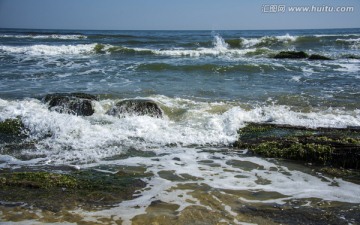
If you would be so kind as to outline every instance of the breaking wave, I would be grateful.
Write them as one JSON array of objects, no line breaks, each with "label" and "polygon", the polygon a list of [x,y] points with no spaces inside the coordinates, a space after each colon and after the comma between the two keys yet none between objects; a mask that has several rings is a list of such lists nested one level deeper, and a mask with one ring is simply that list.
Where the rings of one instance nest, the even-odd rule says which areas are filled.
[{"label": "breaking wave", "polygon": [[55,163],[86,162],[121,154],[130,148],[155,148],[175,145],[186,146],[201,146],[205,145],[216,146],[228,146],[237,140],[238,136],[237,130],[248,122],[267,122],[314,127],[335,127],[360,126],[360,117],[359,111],[346,111],[329,109],[324,111],[315,111],[307,113],[297,112],[286,106],[276,105],[251,107],[247,109],[232,103],[220,102],[209,103],[177,98],[170,98],[163,96],[153,96],[151,99],[157,102],[164,111],[166,115],[164,119],[153,118],[146,116],[131,116],[123,118],[113,117],[105,114],[111,105],[115,104],[116,100],[104,100],[95,103],[95,115],[88,117],[80,117],[72,115],[62,114],[47,109],[47,105],[38,100],[32,99],[17,101],[0,100],[0,121],[10,118],[20,117],[28,131],[32,140],[37,140],[36,151],[24,152],[25,155],[43,155],[46,159]]},{"label": "breaking wave", "polygon": [[0,46],[0,53],[3,52],[13,54],[21,54],[39,56],[43,55],[47,56],[62,55],[86,54],[89,54],[94,52],[94,47],[95,49],[96,44],[80,44],[76,45],[43,45],[21,46]]}]

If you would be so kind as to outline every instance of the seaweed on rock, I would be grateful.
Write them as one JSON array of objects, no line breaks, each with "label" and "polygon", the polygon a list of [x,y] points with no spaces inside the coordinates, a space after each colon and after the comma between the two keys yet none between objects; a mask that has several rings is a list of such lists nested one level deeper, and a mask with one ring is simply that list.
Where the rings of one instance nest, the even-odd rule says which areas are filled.
[{"label": "seaweed on rock", "polygon": [[256,154],[266,157],[275,158],[281,158],[311,162],[338,167],[360,169],[360,130],[356,128],[321,128],[313,129],[304,127],[284,125],[250,123],[246,126],[239,130],[240,138],[234,145],[239,148],[245,148]]}]

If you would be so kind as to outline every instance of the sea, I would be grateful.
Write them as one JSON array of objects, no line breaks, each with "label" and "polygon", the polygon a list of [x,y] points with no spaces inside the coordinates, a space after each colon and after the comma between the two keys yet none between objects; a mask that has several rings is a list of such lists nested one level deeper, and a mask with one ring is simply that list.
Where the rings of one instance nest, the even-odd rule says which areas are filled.
[{"label": "sea", "polygon": [[[49,221],[62,223],[101,222],[103,217],[121,220],[123,224],[150,224],[151,219],[158,218],[158,224],[168,224],[175,219],[177,224],[217,224],[262,224],[269,224],[266,218],[248,212],[264,205],[282,206],[292,203],[294,208],[299,207],[312,208],[321,204],[358,207],[360,200],[360,185],[352,182],[314,172],[302,164],[248,155],[246,149],[233,149],[232,144],[240,137],[238,130],[251,122],[281,124],[310,127],[335,127],[360,126],[360,29],[212,31],[123,31],[0,29],[0,120],[20,118],[28,131],[28,139],[36,143],[33,149],[24,148],[11,153],[0,150],[0,169],[37,168],[44,170],[51,167],[70,166],[78,170],[92,169],[108,173],[115,173],[120,166],[140,167],[153,175],[144,179],[147,185],[131,200],[124,201],[109,208],[89,211],[80,208],[66,213],[78,216],[76,221],[67,221],[65,216],[53,215],[54,220],[40,219],[50,215],[38,212],[34,218],[24,217],[20,223],[45,224]],[[51,111],[43,100],[45,95],[55,93],[80,93],[98,95],[99,101],[92,102],[95,112],[92,116],[79,116]],[[105,113],[118,102],[126,99],[148,99],[157,103],[164,112],[164,118],[131,115],[120,118]],[[333,60],[277,59],[273,56],[282,51],[303,51],[310,55],[316,54],[328,57]],[[344,215],[340,216],[346,224],[360,224]],[[287,223],[280,220],[272,220],[273,224]],[[154,207],[154,202],[161,202],[163,207]],[[166,204],[178,207],[173,210],[166,208]],[[188,215],[189,208],[194,213],[184,218],[180,215]],[[248,205],[247,211],[238,209]],[[165,217],[161,223],[157,215]]]}]

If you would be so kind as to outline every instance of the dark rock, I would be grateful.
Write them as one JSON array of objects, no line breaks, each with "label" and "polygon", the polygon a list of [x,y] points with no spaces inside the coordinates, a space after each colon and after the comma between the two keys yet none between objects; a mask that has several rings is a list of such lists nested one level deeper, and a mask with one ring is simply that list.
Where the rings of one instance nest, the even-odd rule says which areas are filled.
[{"label": "dark rock", "polygon": [[235,144],[236,147],[249,149],[253,153],[266,157],[291,159],[317,163],[330,166],[346,168],[360,169],[360,133],[357,129],[339,128],[321,128],[313,129],[304,127],[284,125],[250,123],[245,127],[239,130],[240,135],[239,140]]},{"label": "dark rock", "polygon": [[47,104],[48,102],[49,108],[50,110],[54,110],[60,113],[65,113],[72,114],[80,116],[91,116],[94,112],[94,110],[92,106],[92,101],[97,100],[96,96],[88,94],[80,93],[57,93],[55,94],[50,94],[45,96],[44,100]]},{"label": "dark rock", "polygon": [[0,123],[0,133],[2,134],[17,135],[21,134],[23,127],[23,125],[20,119],[7,119],[1,122]]},{"label": "dark rock", "polygon": [[25,138],[26,136],[25,128],[21,120],[22,119],[17,118],[15,119],[7,119],[1,122],[0,123],[0,142],[2,143],[6,143],[19,142]]},{"label": "dark rock", "polygon": [[358,55],[347,54],[342,56],[345,58],[348,59],[360,59],[360,56]]},{"label": "dark rock", "polygon": [[131,100],[126,100],[119,102],[112,108],[106,113],[109,115],[123,117],[127,115],[134,116],[132,115],[141,116],[145,115],[158,118],[162,118],[163,114],[163,112],[159,106],[153,101],[151,100],[137,99],[133,99]]},{"label": "dark rock", "polygon": [[311,60],[333,60],[331,58],[324,56],[316,54],[311,54],[313,55],[310,55],[308,59]]},{"label": "dark rock", "polygon": [[281,52],[275,55],[274,58],[279,59],[303,59],[308,57],[308,54],[302,51],[296,52],[298,51],[281,51]]}]

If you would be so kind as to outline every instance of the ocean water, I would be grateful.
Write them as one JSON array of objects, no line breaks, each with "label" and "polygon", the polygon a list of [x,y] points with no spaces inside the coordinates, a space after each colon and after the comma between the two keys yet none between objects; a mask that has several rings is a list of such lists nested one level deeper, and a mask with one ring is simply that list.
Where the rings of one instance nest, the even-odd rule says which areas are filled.
[{"label": "ocean water", "polygon": [[[20,116],[24,124],[29,130],[29,139],[36,142],[35,149],[19,149],[16,153],[0,152],[0,168],[42,167],[47,166],[70,165],[78,169],[121,166],[134,166],[141,167],[155,175],[146,180],[147,186],[135,200],[125,201],[110,209],[90,213],[80,209],[76,212],[85,220],[115,215],[126,224],[144,214],[152,202],[157,200],[178,205],[177,212],[182,212],[188,207],[200,206],[210,211],[215,210],[211,204],[193,194],[205,185],[211,189],[200,193],[210,195],[219,202],[221,211],[220,222],[232,224],[245,224],[254,220],[239,216],[235,203],[225,200],[225,192],[231,192],[238,201],[247,202],[283,204],[294,199],[302,199],[308,204],[321,201],[360,204],[360,186],[354,183],[309,172],[304,168],[294,168],[276,160],[247,156],[229,146],[238,139],[238,129],[250,122],[267,122],[314,127],[337,127],[360,126],[360,29],[307,30],[253,31],[85,31],[63,30],[23,30],[1,29],[0,34],[0,121]],[[93,104],[96,113],[89,118],[50,111],[42,99],[47,93],[83,92],[99,96],[99,100]],[[144,116],[132,116],[118,118],[106,115],[106,111],[122,99],[152,99],[161,107],[165,115],[163,119]],[[300,51],[327,56],[334,60],[325,61],[302,59],[298,60],[273,58],[279,51]],[[132,150],[155,153],[153,158],[131,154]],[[263,192],[269,195],[259,197],[246,195],[245,191],[253,193]],[[177,180],[168,179],[163,173],[170,173],[181,178]],[[236,163],[256,165],[246,169]],[[186,179],[186,174],[199,179]],[[264,183],[259,181],[259,177],[269,181]]]}]

